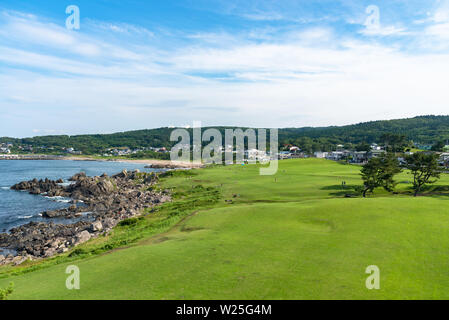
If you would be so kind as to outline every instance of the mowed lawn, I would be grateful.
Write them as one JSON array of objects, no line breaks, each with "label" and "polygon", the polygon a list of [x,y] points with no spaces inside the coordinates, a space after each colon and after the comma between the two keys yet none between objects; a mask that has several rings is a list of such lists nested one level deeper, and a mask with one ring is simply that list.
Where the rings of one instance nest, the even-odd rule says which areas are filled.
[{"label": "mowed lawn", "polygon": [[[167,178],[162,184],[172,188],[184,188],[200,184],[220,188],[223,196],[216,208],[204,210],[198,208],[197,214],[186,219],[166,233],[141,241],[138,245],[99,256],[49,267],[0,280],[0,288],[13,281],[16,288],[10,299],[419,299],[449,299],[449,196],[435,195],[415,198],[405,195],[388,195],[379,189],[377,196],[368,198],[344,198],[341,182],[346,181],[347,186],[361,184],[358,167],[321,160],[282,160],[276,176],[259,176],[257,167],[253,165],[220,167],[197,170],[195,176]],[[81,271],[81,290],[66,290],[66,266],[76,264]],[[374,264],[380,268],[380,290],[367,290],[365,268]],[[409,188],[410,175],[403,173],[399,178],[398,190]],[[438,184],[449,185],[449,179],[445,174]]]}]

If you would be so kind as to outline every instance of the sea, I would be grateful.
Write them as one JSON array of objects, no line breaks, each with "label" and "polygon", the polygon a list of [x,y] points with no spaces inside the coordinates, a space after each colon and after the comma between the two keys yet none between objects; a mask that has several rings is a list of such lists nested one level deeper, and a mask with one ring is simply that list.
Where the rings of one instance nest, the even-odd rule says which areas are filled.
[{"label": "sea", "polygon": [[[125,169],[128,171],[138,169],[142,172],[148,172],[155,171],[154,169],[144,168],[145,164],[137,164],[121,162],[91,161],[50,160],[0,160],[0,233],[7,232],[12,228],[25,224],[32,221],[44,221],[48,222],[49,220],[41,217],[40,213],[47,210],[54,210],[68,207],[70,199],[59,197],[48,198],[42,195],[32,195],[27,192],[10,190],[10,187],[18,182],[31,180],[35,178],[40,179],[50,179],[55,180],[62,178],[65,183],[69,183],[68,179],[75,174],[80,172],[84,172],[89,176],[97,176],[104,173],[111,175],[118,173]],[[72,223],[73,221],[62,219],[52,219],[51,221],[55,223]]]}]

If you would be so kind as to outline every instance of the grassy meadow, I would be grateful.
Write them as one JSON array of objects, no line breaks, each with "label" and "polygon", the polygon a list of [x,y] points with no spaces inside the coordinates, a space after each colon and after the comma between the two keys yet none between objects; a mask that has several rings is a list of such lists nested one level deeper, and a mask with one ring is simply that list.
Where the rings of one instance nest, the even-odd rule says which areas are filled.
[{"label": "grassy meadow", "polygon": [[[110,236],[97,238],[64,255],[41,262],[27,262],[23,266],[0,268],[0,289],[14,281],[15,289],[9,299],[449,299],[449,196],[445,194],[449,181],[449,176],[445,173],[439,182],[419,197],[413,198],[410,191],[412,177],[405,172],[398,176],[397,194],[389,194],[381,190],[363,200],[352,190],[352,186],[361,185],[360,167],[315,159],[280,160],[278,173],[273,176],[260,176],[256,165],[215,166],[204,169],[177,172],[162,179],[160,187],[172,189],[175,195],[174,201],[118,227]],[[79,266],[81,274],[81,290],[68,290],[65,286],[67,275],[64,271],[69,264]],[[380,290],[369,290],[365,287],[366,269],[370,264],[380,267]],[[346,181],[346,188],[342,189],[342,181]]]}]

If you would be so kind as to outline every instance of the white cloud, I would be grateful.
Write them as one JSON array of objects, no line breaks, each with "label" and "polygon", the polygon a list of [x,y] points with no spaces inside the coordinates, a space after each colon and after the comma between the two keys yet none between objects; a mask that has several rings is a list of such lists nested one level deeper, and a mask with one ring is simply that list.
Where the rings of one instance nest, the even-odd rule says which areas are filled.
[{"label": "white cloud", "polygon": [[[142,43],[138,46],[105,40],[94,35],[80,32],[68,34],[58,26],[30,18],[31,31],[42,30],[40,46],[30,37],[22,37],[24,43],[9,45],[10,37],[4,33],[0,33],[0,40],[7,39],[0,48],[0,60],[4,66],[0,75],[0,113],[5,114],[0,127],[0,135],[11,135],[19,124],[21,128],[51,128],[57,132],[100,132],[185,124],[200,119],[204,125],[233,125],[274,127],[347,124],[367,120],[393,118],[433,113],[438,114],[446,113],[449,94],[445,80],[449,71],[449,54],[413,53],[402,52],[395,47],[348,37],[339,37],[330,28],[316,28],[287,33],[278,39],[254,42],[244,36],[218,33],[188,35],[191,45],[174,48],[155,48],[151,43]],[[24,30],[12,18],[4,32],[16,35]],[[68,42],[72,56],[63,57]],[[219,39],[230,39],[220,43]]]},{"label": "white cloud", "polygon": [[281,20],[285,19],[285,17],[279,13],[273,12],[269,13],[265,12],[255,12],[251,13],[244,13],[240,15],[245,18],[250,20],[263,21],[270,21]]},{"label": "white cloud", "polygon": [[104,30],[109,32],[110,31],[123,34],[139,36],[145,36],[149,38],[152,38],[156,35],[151,31],[146,28],[141,27],[126,23],[110,23],[86,19],[86,23],[88,24],[90,28],[95,28]]},{"label": "white cloud", "polygon": [[427,35],[436,37],[441,38],[449,38],[449,22],[445,22],[447,23],[441,23],[433,25],[430,26],[426,28],[426,33]]},{"label": "white cloud", "polygon": [[380,26],[376,28],[365,28],[360,31],[361,34],[369,36],[384,36],[403,35],[407,34],[407,33],[406,29],[402,27],[390,26]]}]

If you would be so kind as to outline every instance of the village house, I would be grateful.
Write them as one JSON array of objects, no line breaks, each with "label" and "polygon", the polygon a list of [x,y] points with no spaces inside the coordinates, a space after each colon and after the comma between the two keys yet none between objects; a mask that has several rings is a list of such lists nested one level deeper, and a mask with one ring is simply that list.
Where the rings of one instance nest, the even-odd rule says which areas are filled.
[{"label": "village house", "polygon": [[5,147],[0,147],[0,153],[5,154],[10,154],[11,152],[9,148]]},{"label": "village house", "polygon": [[374,143],[372,144],[371,144],[370,148],[372,149],[370,150],[374,150],[377,151],[382,150],[382,147],[375,143]]},{"label": "village house", "polygon": [[442,166],[443,166],[447,168],[449,167],[449,153],[445,152],[445,153],[440,154],[439,160],[439,164]]},{"label": "village house", "polygon": [[248,160],[249,161],[257,161],[264,162],[269,160],[269,157],[265,151],[263,151],[256,149],[248,149],[250,150],[245,150],[244,154],[244,158]]},{"label": "village house", "polygon": [[335,161],[339,161],[343,159],[345,156],[345,152],[343,151],[334,151],[327,154],[326,159]]},{"label": "village house", "polygon": [[387,152],[384,150],[372,150],[368,152],[367,156],[368,160],[372,158],[379,157]]},{"label": "village house", "polygon": [[81,155],[82,153],[81,151],[77,151],[73,148],[69,147],[71,148],[67,148],[65,149],[66,153],[77,155]]},{"label": "village house", "polygon": [[365,163],[368,159],[368,152],[364,151],[354,151],[356,152],[352,152],[351,155],[352,161],[350,162],[357,163]]},{"label": "village house", "polygon": [[303,152],[299,152],[297,153],[293,153],[291,154],[291,158],[306,158],[310,157],[305,153]]},{"label": "village house", "polygon": [[290,159],[292,158],[292,154],[288,151],[282,151],[278,153],[278,158],[279,160]]},{"label": "village house", "polygon": [[293,146],[289,148],[289,152],[293,154],[300,153],[301,149],[300,148],[296,146]]},{"label": "village house", "polygon": [[314,152],[314,157],[317,158],[323,159],[327,157],[328,156],[328,152],[316,151],[318,152]]}]

